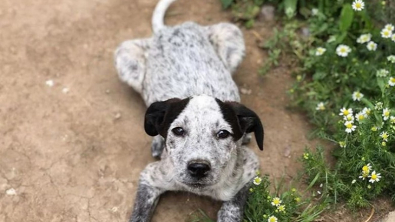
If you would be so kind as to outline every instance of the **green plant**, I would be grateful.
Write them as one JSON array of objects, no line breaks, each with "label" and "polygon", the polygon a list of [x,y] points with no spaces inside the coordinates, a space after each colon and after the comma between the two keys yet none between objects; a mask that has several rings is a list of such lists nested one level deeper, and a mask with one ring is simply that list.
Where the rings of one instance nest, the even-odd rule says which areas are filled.
[{"label": "green plant", "polygon": [[323,201],[316,201],[315,205],[310,204],[315,195],[313,191],[313,197],[303,197],[305,196],[309,196],[310,187],[307,188],[304,195],[300,194],[299,191],[294,188],[290,189],[286,187],[282,179],[274,188],[274,192],[270,192],[270,184],[268,176],[260,177],[259,172],[257,176],[254,180],[254,184],[250,189],[250,195],[247,202],[245,213],[244,222],[278,221],[288,221],[297,222],[302,221],[304,222],[313,221],[318,218],[327,206],[327,202]]},{"label": "green plant", "polygon": [[297,81],[289,92],[295,104],[305,110],[316,128],[314,135],[332,142],[335,147],[333,154],[336,158],[335,166],[331,169],[326,162],[320,148],[316,156],[310,151],[305,153],[311,157],[302,159],[311,182],[315,177],[318,183],[324,182],[328,188],[327,192],[335,203],[339,200],[346,201],[351,208],[368,206],[370,201],[379,196],[390,196],[395,203],[395,88],[393,83],[395,75],[395,38],[384,38],[391,35],[385,33],[386,28],[390,34],[393,28],[390,24],[377,27],[371,24],[382,20],[373,16],[368,10],[360,11],[353,11],[350,4],[345,3],[341,9],[339,23],[330,22],[326,24],[325,29],[318,31],[321,22],[320,18],[316,17],[309,20],[314,40],[315,49],[310,49],[301,61],[302,67],[297,76]]},{"label": "green plant", "polygon": [[[260,70],[260,74],[265,74],[279,62],[281,55],[285,54],[297,60],[299,67],[294,70],[296,81],[289,91],[293,107],[299,107],[306,112],[315,129],[310,136],[328,140],[332,145],[331,153],[335,158],[335,163],[328,164],[325,147],[319,147],[314,151],[307,148],[301,160],[304,166],[309,189],[319,188],[321,193],[315,194],[316,208],[308,208],[304,211],[294,211],[294,214],[278,215],[265,209],[270,209],[270,202],[261,196],[269,196],[267,186],[251,194],[249,201],[266,208],[246,208],[246,218],[254,218],[246,221],[263,221],[258,215],[275,215],[286,221],[308,221],[309,216],[314,217],[316,212],[320,213],[330,203],[346,202],[349,207],[354,209],[371,205],[371,201],[381,196],[390,197],[395,204],[395,31],[393,25],[387,23],[395,20],[395,4],[390,1],[371,1],[355,6],[356,0],[274,0],[266,1],[276,5],[278,10],[284,13],[284,25],[282,30],[275,30],[273,37],[260,47],[268,50],[269,58]],[[308,28],[309,32],[303,36],[299,34],[302,28]],[[278,191],[275,195],[285,199],[290,194],[286,192],[284,197]],[[306,20],[294,20],[295,16]]]}]

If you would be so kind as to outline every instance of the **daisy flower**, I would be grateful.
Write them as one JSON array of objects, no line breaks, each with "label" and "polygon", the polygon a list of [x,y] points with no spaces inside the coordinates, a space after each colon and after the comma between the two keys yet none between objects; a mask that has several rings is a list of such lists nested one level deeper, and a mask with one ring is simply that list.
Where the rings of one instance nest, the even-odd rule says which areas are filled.
[{"label": "daisy flower", "polygon": [[352,95],[353,100],[356,101],[360,101],[363,97],[364,95],[358,91],[355,91]]},{"label": "daisy flower", "polygon": [[371,41],[369,43],[368,41],[367,48],[369,51],[376,51],[377,47],[377,44],[375,42]]},{"label": "daisy flower", "polygon": [[376,74],[378,77],[386,77],[389,73],[389,71],[385,69],[381,69],[377,71]]},{"label": "daisy flower", "polygon": [[395,63],[395,55],[391,55],[387,57],[387,60],[392,63]]},{"label": "daisy flower", "polygon": [[316,110],[320,110],[321,111],[325,110],[325,104],[322,102],[321,102],[317,104]]},{"label": "daisy flower", "polygon": [[281,198],[276,197],[274,199],[273,197],[271,204],[274,206],[278,206],[283,202],[279,199]]},{"label": "daisy flower", "polygon": [[390,122],[393,124],[395,124],[395,117],[393,116],[390,117]]},{"label": "daisy flower", "polygon": [[285,212],[285,205],[280,205],[276,208],[281,212]]},{"label": "daisy flower", "polygon": [[336,52],[338,55],[339,56],[343,57],[347,57],[350,52],[351,52],[351,48],[349,46],[341,44],[342,45],[340,45],[336,48]]},{"label": "daisy flower", "polygon": [[388,119],[390,116],[390,112],[388,108],[384,108],[386,109],[383,109],[383,115],[382,113],[383,119],[384,121],[388,120]]},{"label": "daisy flower", "polygon": [[383,28],[385,29],[382,29],[380,33],[383,38],[391,38],[392,34],[392,31],[388,31],[390,30]]},{"label": "daisy flower", "polygon": [[388,82],[389,85],[391,86],[395,86],[395,78],[394,77],[390,77],[389,81]]},{"label": "daisy flower", "polygon": [[366,107],[362,110],[362,113],[366,115],[366,116],[370,115],[371,111],[371,109]]},{"label": "daisy flower", "polygon": [[319,10],[317,8],[313,8],[311,11],[311,14],[314,16],[318,14]]},{"label": "daisy flower", "polygon": [[346,126],[345,132],[350,133],[354,131],[355,131],[356,127],[351,121],[346,121],[344,125]]},{"label": "daisy flower", "polygon": [[355,117],[359,123],[360,122],[363,121],[367,116],[365,113],[361,112],[360,112],[358,113],[357,113]]},{"label": "daisy flower", "polygon": [[383,103],[381,102],[377,102],[375,105],[375,109],[378,110],[382,109],[383,105]]},{"label": "daisy flower", "polygon": [[367,174],[363,172],[362,173],[359,177],[360,179],[365,180],[365,178],[366,178],[370,175],[368,174]]},{"label": "daisy flower", "polygon": [[370,41],[371,39],[371,34],[369,33],[367,34],[363,34],[357,39],[357,43],[358,43],[362,44]]},{"label": "daisy flower", "polygon": [[380,173],[375,174],[377,173],[374,171],[373,171],[371,175],[368,177],[370,178],[369,182],[374,183],[374,182],[378,182],[380,179],[381,178]]},{"label": "daisy flower", "polygon": [[363,166],[362,168],[362,172],[366,174],[370,174],[369,173],[372,168],[371,164],[369,162],[368,164]]},{"label": "daisy flower", "polygon": [[356,11],[360,11],[364,9],[364,5],[365,5],[363,1],[361,0],[355,0],[352,5],[352,8]]},{"label": "daisy flower", "polygon": [[345,148],[346,146],[346,142],[345,141],[341,141],[340,140],[339,145],[341,148]]},{"label": "daisy flower", "polygon": [[348,115],[343,117],[344,120],[347,121],[351,122],[352,124],[354,121],[354,116],[351,114]]},{"label": "daisy flower", "polygon": [[356,181],[355,179],[351,182],[352,184],[356,183]]},{"label": "daisy flower", "polygon": [[394,26],[391,24],[386,24],[384,28],[384,29],[389,31],[392,32],[394,31]]},{"label": "daisy flower", "polygon": [[351,108],[347,109],[343,107],[340,111],[339,115],[342,116],[346,116],[350,114],[353,114],[353,112]]},{"label": "daisy flower", "polygon": [[275,216],[271,216],[268,218],[268,222],[278,222],[278,220]]},{"label": "daisy flower", "polygon": [[388,141],[389,134],[386,132],[382,132],[380,135],[380,136],[384,141]]},{"label": "daisy flower", "polygon": [[256,185],[260,185],[262,181],[263,180],[259,177],[255,177],[253,181],[254,184]]},{"label": "daisy flower", "polygon": [[315,54],[316,56],[320,56],[324,54],[326,50],[326,49],[322,47],[318,47],[316,50]]}]

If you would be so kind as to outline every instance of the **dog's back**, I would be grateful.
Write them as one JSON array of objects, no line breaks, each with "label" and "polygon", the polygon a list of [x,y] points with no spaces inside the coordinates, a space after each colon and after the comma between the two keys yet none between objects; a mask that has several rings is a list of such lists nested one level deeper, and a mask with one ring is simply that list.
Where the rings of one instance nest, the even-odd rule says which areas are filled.
[{"label": "dog's back", "polygon": [[196,95],[206,94],[226,101],[240,101],[237,87],[233,81],[230,73],[218,56],[209,40],[209,37],[205,28],[195,23],[189,22],[178,26],[159,30],[154,37],[152,43],[152,47],[149,51],[147,63],[147,68],[146,79],[143,84],[145,89],[143,95],[148,104],[157,101],[166,100],[170,98],[184,98]]},{"label": "dog's back", "polygon": [[188,22],[172,27],[164,26],[163,19],[166,10],[174,0],[161,0],[155,9],[152,20],[154,33],[153,38],[142,39],[124,42],[116,51],[116,65],[120,78],[140,93],[148,106],[154,102],[166,100],[172,98],[184,98],[204,94],[215,97],[224,101],[240,101],[238,89],[232,78],[231,74],[240,62],[244,54],[244,43],[241,32],[237,27],[231,24],[223,23],[211,26],[201,26],[192,22]]}]

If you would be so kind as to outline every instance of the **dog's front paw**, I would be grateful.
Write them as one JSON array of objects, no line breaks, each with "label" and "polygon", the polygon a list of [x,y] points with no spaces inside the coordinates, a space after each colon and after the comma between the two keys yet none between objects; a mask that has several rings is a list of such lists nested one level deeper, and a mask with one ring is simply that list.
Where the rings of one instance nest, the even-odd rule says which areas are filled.
[{"label": "dog's front paw", "polygon": [[153,139],[151,147],[152,155],[155,158],[160,158],[161,155],[163,151],[164,147],[164,139],[159,135],[158,135],[153,138]]}]

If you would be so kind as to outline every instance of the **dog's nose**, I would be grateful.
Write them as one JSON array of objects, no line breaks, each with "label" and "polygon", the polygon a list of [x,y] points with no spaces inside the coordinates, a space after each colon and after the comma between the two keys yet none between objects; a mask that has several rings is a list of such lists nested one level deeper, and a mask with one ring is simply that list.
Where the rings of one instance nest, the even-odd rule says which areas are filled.
[{"label": "dog's nose", "polygon": [[207,176],[208,172],[209,170],[210,172],[210,166],[208,163],[204,162],[190,162],[188,165],[188,171],[191,176],[199,179],[204,177]]}]

